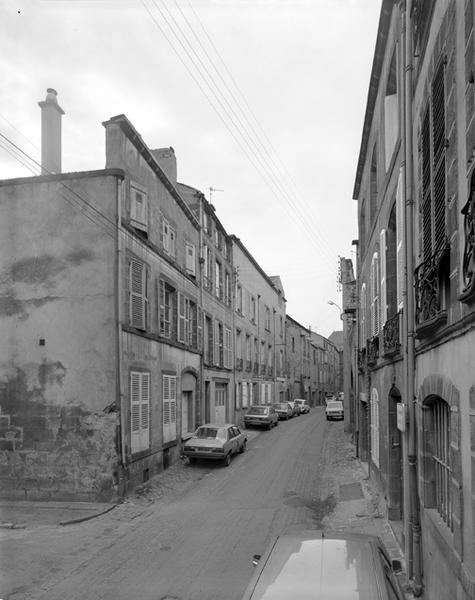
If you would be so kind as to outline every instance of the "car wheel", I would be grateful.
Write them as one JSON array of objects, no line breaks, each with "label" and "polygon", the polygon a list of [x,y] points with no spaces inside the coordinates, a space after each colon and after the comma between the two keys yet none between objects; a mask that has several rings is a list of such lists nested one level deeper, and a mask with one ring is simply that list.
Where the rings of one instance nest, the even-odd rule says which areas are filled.
[{"label": "car wheel", "polygon": [[270,430],[272,427],[272,423],[268,423],[266,427],[267,430]]},{"label": "car wheel", "polygon": [[279,424],[279,421],[278,420],[274,422],[276,423],[274,424],[276,428]]},{"label": "car wheel", "polygon": [[195,464],[196,462],[196,458],[194,457],[189,457],[188,459],[190,464]]},{"label": "car wheel", "polygon": [[223,461],[224,462],[224,466],[229,466],[231,462],[231,453],[228,453],[225,457]]},{"label": "car wheel", "polygon": [[246,441],[245,439],[240,449],[240,453],[241,453],[245,452],[247,443],[247,439]]}]

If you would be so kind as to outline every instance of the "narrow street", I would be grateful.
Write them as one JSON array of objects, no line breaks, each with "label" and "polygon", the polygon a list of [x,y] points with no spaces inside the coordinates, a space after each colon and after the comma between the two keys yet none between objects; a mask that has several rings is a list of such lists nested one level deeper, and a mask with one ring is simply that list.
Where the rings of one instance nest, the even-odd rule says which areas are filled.
[{"label": "narrow street", "polygon": [[142,495],[128,501],[108,513],[89,521],[63,527],[47,525],[33,529],[1,531],[2,571],[8,575],[0,596],[5,600],[40,599],[56,600],[85,598],[122,600],[133,598],[144,600],[178,599],[183,600],[239,600],[252,574],[252,555],[263,551],[271,537],[287,527],[318,528],[335,503],[327,481],[322,475],[326,459],[326,439],[338,431],[343,432],[343,423],[327,423],[322,408],[314,408],[311,413],[282,423],[271,431],[251,432],[247,452],[235,457],[228,468],[213,463],[183,464],[177,470],[183,472],[177,486],[170,486],[165,489],[151,485]]}]

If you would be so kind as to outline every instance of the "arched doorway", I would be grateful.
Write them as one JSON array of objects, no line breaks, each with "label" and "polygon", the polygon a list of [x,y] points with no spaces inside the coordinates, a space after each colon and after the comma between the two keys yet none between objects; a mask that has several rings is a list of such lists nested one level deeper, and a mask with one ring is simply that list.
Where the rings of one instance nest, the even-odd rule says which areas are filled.
[{"label": "arched doorway", "polygon": [[388,517],[390,520],[397,521],[402,519],[403,491],[402,462],[402,444],[401,433],[397,427],[397,404],[401,402],[401,395],[397,387],[393,385],[389,393],[388,402],[388,423],[389,445],[388,452],[389,456],[388,469],[388,480],[389,484],[388,497]]}]

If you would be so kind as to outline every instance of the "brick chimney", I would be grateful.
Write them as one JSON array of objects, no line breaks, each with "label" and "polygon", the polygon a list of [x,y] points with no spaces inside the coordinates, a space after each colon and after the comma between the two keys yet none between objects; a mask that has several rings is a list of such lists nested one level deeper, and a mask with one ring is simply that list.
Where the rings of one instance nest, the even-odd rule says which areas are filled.
[{"label": "brick chimney", "polygon": [[48,87],[45,101],[38,102],[42,112],[41,121],[41,154],[42,174],[57,173],[61,173],[61,118],[64,112],[58,104],[56,90]]}]

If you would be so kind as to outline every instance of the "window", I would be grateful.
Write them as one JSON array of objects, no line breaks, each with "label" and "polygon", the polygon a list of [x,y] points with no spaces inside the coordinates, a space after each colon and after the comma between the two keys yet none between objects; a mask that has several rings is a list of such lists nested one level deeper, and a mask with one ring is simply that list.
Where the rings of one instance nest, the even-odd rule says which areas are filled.
[{"label": "window", "polygon": [[376,217],[377,207],[377,197],[378,191],[377,187],[378,183],[377,160],[377,146],[375,145],[373,149],[373,153],[372,157],[370,175],[370,231]]},{"label": "window", "polygon": [[169,256],[174,258],[176,255],[176,230],[174,229],[166,218],[162,217],[162,239],[163,249]]},{"label": "window", "polygon": [[424,478],[429,484],[430,496],[425,499],[427,506],[436,509],[448,527],[453,531],[453,506],[451,494],[452,476],[450,453],[451,428],[450,423],[450,405],[439,397],[434,397],[424,404],[424,441],[427,469]]},{"label": "window", "polygon": [[371,305],[370,309],[371,319],[371,337],[376,336],[380,330],[380,320],[381,316],[380,305],[380,292],[379,269],[379,260],[378,253],[374,253],[371,264],[370,277]]},{"label": "window", "polygon": [[237,283],[236,290],[236,309],[238,313],[243,314],[243,293],[242,286],[238,284]]},{"label": "window", "polygon": [[291,340],[291,345],[292,351],[294,354],[295,350],[295,339],[292,335]]},{"label": "window", "polygon": [[176,300],[176,294],[174,289],[166,281],[159,279],[159,329],[160,335],[170,339],[172,337],[173,321],[174,307]]},{"label": "window", "polygon": [[138,452],[148,449],[150,444],[150,373],[133,371],[130,374],[130,412],[131,434],[131,449],[132,453]]},{"label": "window", "polygon": [[162,399],[163,421],[163,443],[167,443],[176,440],[176,376],[172,375],[162,375]]},{"label": "window", "polygon": [[231,278],[230,274],[227,270],[225,273],[224,284],[224,297],[226,305],[230,306],[231,304]]},{"label": "window", "polygon": [[366,284],[363,284],[361,288],[360,299],[360,332],[361,330],[360,344],[363,349],[366,345],[367,336],[366,315]]},{"label": "window", "polygon": [[255,323],[256,321],[256,304],[255,297],[250,294],[249,297],[249,317],[251,321],[251,322]]},{"label": "window", "polygon": [[185,244],[185,263],[186,272],[191,275],[195,277],[196,273],[195,246],[187,241]]},{"label": "window", "polygon": [[205,345],[204,352],[204,360],[208,365],[212,365],[214,362],[214,340],[212,319],[209,316],[205,316],[205,330],[204,341]]},{"label": "window", "polygon": [[229,328],[225,328],[224,347],[224,368],[232,368],[232,332]]},{"label": "window", "polygon": [[246,360],[249,362],[251,362],[252,358],[251,353],[251,336],[247,334],[246,334],[245,338],[246,348],[245,346],[246,354]]},{"label": "window", "polygon": [[149,322],[148,278],[148,270],[146,264],[132,257],[129,261],[128,287],[129,317],[129,323],[131,326],[144,331],[148,329]]},{"label": "window", "polygon": [[374,387],[371,392],[371,398],[370,402],[371,416],[370,414],[371,421],[370,425],[371,433],[371,456],[373,461],[375,465],[379,467],[379,399],[377,390]]},{"label": "window", "polygon": [[190,300],[182,294],[178,293],[178,303],[177,324],[178,322],[177,340],[182,343],[189,345],[191,345],[191,323],[190,304]]},{"label": "window", "polygon": [[265,329],[269,331],[270,331],[271,327],[270,311],[269,307],[266,306],[265,309]]},{"label": "window", "polygon": [[144,188],[135,183],[131,183],[130,188],[130,218],[132,226],[146,233],[148,229],[148,215],[147,196]]},{"label": "window", "polygon": [[398,137],[399,124],[398,111],[397,78],[397,62],[396,51],[394,51],[392,58],[386,87],[386,91],[384,101],[384,124],[385,146],[385,165],[386,171],[388,171],[395,148]]},{"label": "window", "polygon": [[221,367],[223,366],[224,358],[224,335],[223,326],[221,322],[216,319],[214,323],[214,364]]},{"label": "window", "polygon": [[215,265],[215,294],[217,298],[222,299],[222,270],[220,262],[216,260]]},{"label": "window", "polygon": [[219,249],[221,249],[221,245],[222,235],[220,231],[216,227],[215,234],[215,246]]},{"label": "window", "polygon": [[207,290],[211,291],[212,287],[212,260],[211,251],[209,247],[205,245],[203,249],[203,260],[204,286]]},{"label": "window", "polygon": [[387,232],[384,228],[380,233],[380,253],[381,257],[380,264],[380,324],[381,326],[385,324],[387,319],[387,281],[386,268],[387,246]]},{"label": "window", "polygon": [[432,82],[429,102],[423,118],[420,141],[421,155],[421,189],[422,193],[421,204],[422,248],[423,260],[428,259],[445,245],[446,239],[446,216],[445,212],[446,196],[446,171],[445,164],[446,154],[445,107],[445,82],[444,63],[440,62]]},{"label": "window", "polygon": [[403,246],[404,210],[404,196],[402,186],[402,170],[400,168],[396,193],[396,246],[397,278],[397,310],[403,309],[404,270],[405,268],[405,262]]}]

